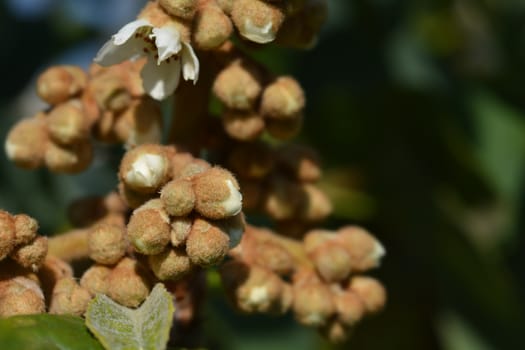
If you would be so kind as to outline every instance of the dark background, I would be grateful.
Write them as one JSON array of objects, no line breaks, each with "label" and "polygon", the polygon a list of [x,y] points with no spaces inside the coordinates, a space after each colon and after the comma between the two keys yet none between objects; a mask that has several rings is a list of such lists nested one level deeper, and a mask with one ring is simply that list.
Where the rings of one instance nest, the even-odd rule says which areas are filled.
[{"label": "dark background", "polygon": [[[372,273],[384,282],[390,295],[385,312],[359,324],[352,339],[340,348],[367,349],[522,349],[525,320],[524,292],[525,284],[524,188],[525,152],[525,2],[518,0],[454,0],[448,1],[330,0],[330,16],[315,49],[303,52],[272,47],[256,55],[277,73],[293,73],[303,85],[307,95],[306,123],[299,139],[319,149],[326,170],[322,186],[335,202],[335,213],[325,226],[333,228],[355,222],[373,231],[386,247],[388,253],[380,269]],[[48,65],[62,62],[87,66],[101,44],[122,25],[133,18],[142,1],[5,0],[0,3],[0,136],[3,140],[12,124],[42,108],[34,94],[34,78]],[[56,176],[45,171],[27,172],[16,168],[0,155],[0,207],[13,212],[25,212],[40,220],[44,235],[59,231],[68,226],[64,213],[68,201],[83,195],[105,193],[116,184],[115,170],[122,151],[102,149],[87,173],[76,176]],[[211,345],[228,349],[331,349],[314,331],[297,325],[290,317],[238,316],[224,302],[214,274],[210,273],[211,293],[206,325]]]}]

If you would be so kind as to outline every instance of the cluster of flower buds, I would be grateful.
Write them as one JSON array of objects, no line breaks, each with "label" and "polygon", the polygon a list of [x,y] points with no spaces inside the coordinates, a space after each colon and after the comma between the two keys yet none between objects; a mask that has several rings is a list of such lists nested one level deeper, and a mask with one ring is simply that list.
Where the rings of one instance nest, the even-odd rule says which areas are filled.
[{"label": "cluster of flower buds", "polygon": [[335,232],[322,230],[311,230],[301,242],[276,235],[272,231],[249,226],[246,231],[239,246],[231,251],[232,260],[223,265],[221,272],[224,288],[235,306],[242,311],[250,313],[257,312],[282,314],[291,309],[299,323],[318,328],[321,333],[331,340],[337,342],[346,339],[355,325],[366,315],[376,313],[382,309],[386,301],[386,293],[382,284],[375,279],[361,274],[378,266],[385,251],[380,243],[370,234],[360,227],[350,226],[344,227]]},{"label": "cluster of flower buds", "polygon": [[12,128],[5,143],[5,147],[8,157],[18,166],[29,169],[34,169],[44,165],[52,171],[64,173],[77,173],[83,171],[90,165],[93,154],[92,136],[101,141],[108,142],[119,142],[131,145],[146,142],[156,142],[160,140],[162,119],[159,108],[156,103],[144,95],[139,76],[139,69],[144,62],[128,62],[108,68],[104,68],[94,65],[88,75],[81,68],[73,66],[54,66],[42,73],[37,82],[37,92],[41,99],[50,104],[49,110],[37,113],[34,117],[22,120]]}]

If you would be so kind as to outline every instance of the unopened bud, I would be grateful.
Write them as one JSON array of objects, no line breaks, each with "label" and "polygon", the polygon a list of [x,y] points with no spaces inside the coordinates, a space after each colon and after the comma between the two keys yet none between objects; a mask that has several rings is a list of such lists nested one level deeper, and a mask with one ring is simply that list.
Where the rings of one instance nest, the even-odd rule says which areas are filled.
[{"label": "unopened bud", "polygon": [[244,215],[241,211],[239,213],[231,217],[226,218],[217,222],[217,224],[229,237],[229,248],[231,249],[237,246],[240,242],[244,232],[246,224]]},{"label": "unopened bud", "polygon": [[336,308],[338,320],[347,326],[354,326],[361,320],[364,315],[365,311],[365,306],[360,298],[356,293],[349,291],[342,291],[334,293],[334,301]]},{"label": "unopened bud", "polygon": [[100,264],[113,264],[118,262],[125,254],[128,244],[126,236],[125,228],[121,226],[104,223],[102,223],[95,226],[89,230],[88,238],[89,248],[89,257]]},{"label": "unopened bud", "polygon": [[15,223],[13,218],[7,211],[0,210],[0,260],[3,260],[6,256],[10,254],[16,244],[16,234]]},{"label": "unopened bud", "polygon": [[95,264],[85,271],[80,281],[80,285],[84,288],[93,296],[99,293],[104,294],[108,294],[109,285],[107,279],[112,270],[108,267],[104,265]]},{"label": "unopened bud", "polygon": [[283,220],[295,217],[301,205],[304,204],[304,194],[299,185],[286,179],[280,177],[272,178],[264,200],[263,206],[266,213],[276,220]]},{"label": "unopened bud", "polygon": [[215,81],[213,87],[213,91],[218,98],[230,109],[249,110],[253,107],[262,90],[259,75],[255,68],[250,66],[244,61],[235,61],[220,72]]},{"label": "unopened bud", "polygon": [[363,303],[368,313],[376,313],[383,309],[386,303],[387,296],[386,291],[382,284],[377,280],[373,278],[364,276],[354,276],[350,281],[348,288],[350,291],[355,293],[360,299]]},{"label": "unopened bud", "polygon": [[257,43],[263,44],[273,41],[284,19],[284,13],[283,9],[271,3],[260,0],[237,0],[233,2],[231,13],[232,20],[242,36],[247,39]]},{"label": "unopened bud", "polygon": [[353,328],[345,325],[337,319],[335,319],[330,321],[325,325],[319,328],[319,332],[320,332],[322,336],[329,340],[331,343],[338,344],[345,342],[350,336],[352,334]]},{"label": "unopened bud", "polygon": [[190,233],[186,241],[186,251],[192,263],[204,267],[212,266],[223,260],[229,249],[230,237],[214,222],[200,218],[196,218],[193,223]]},{"label": "unopened bud", "polygon": [[38,277],[41,283],[42,289],[44,293],[47,305],[51,299],[52,292],[58,280],[68,277],[73,278],[73,272],[72,268],[69,264],[62,260],[54,256],[48,255],[40,268],[38,272]]},{"label": "unopened bud", "polygon": [[288,251],[279,245],[268,241],[258,244],[257,245],[257,253],[255,259],[255,263],[262,267],[266,268],[280,275],[289,275],[293,271],[294,267],[294,261],[292,257]]},{"label": "unopened bud", "polygon": [[116,302],[127,307],[137,307],[144,301],[149,294],[151,287],[151,277],[145,267],[136,260],[125,257],[116,265],[107,278],[107,282],[109,287],[107,291],[107,295]]},{"label": "unopened bud", "polygon": [[292,116],[287,119],[266,119],[266,129],[271,136],[280,140],[288,140],[292,138],[297,135],[300,131],[302,127],[303,121],[303,116],[301,112]]},{"label": "unopened bud", "polygon": [[132,244],[138,252],[147,255],[154,255],[163,251],[170,241],[170,222],[168,214],[160,207],[147,207],[153,203],[163,205],[157,198],[144,204],[143,206],[136,209],[131,217],[127,226],[127,230],[128,236]]},{"label": "unopened bud", "polygon": [[212,2],[210,2],[199,10],[194,20],[193,39],[198,48],[204,50],[212,50],[222,45],[230,36],[232,34],[233,28],[232,24],[228,16],[223,12],[221,8]]},{"label": "unopened bud", "polygon": [[143,144],[126,153],[121,162],[119,176],[122,181],[133,190],[144,193],[151,193],[155,192],[168,180],[169,172],[169,161],[166,155],[165,150],[162,146],[154,144]]},{"label": "unopened bud", "polygon": [[74,66],[55,66],[48,69],[39,76],[37,83],[37,93],[43,100],[53,105],[57,104],[66,100],[72,96],[79,94],[86,85],[87,81],[87,75],[81,68]]},{"label": "unopened bud", "polygon": [[302,203],[299,214],[301,219],[311,222],[320,221],[324,219],[331,214],[332,210],[332,204],[330,200],[327,195],[314,185],[310,184],[304,184],[302,187],[304,201]]},{"label": "unopened bud", "polygon": [[126,147],[134,147],[138,145],[149,143],[157,143],[161,142],[162,134],[162,115],[159,105],[153,99],[147,98],[142,98],[133,102],[119,117],[114,126],[114,130],[120,141],[126,144]]},{"label": "unopened bud", "polygon": [[345,248],[340,246],[333,242],[329,242],[309,253],[309,255],[313,262],[320,276],[327,282],[335,282],[344,280],[349,276],[351,269],[351,257]]},{"label": "unopened bud", "polygon": [[47,124],[50,137],[56,142],[67,145],[74,143],[87,138],[88,136],[88,126],[87,121],[79,105],[72,102],[60,104],[48,113]]},{"label": "unopened bud", "polygon": [[215,0],[215,1],[220,8],[227,14],[230,14],[232,9],[234,0]]},{"label": "unopened bud", "polygon": [[341,228],[338,232],[338,239],[346,248],[349,252],[351,257],[352,265],[353,270],[360,271],[365,271],[379,266],[381,258],[385,255],[385,249],[378,240],[364,229],[356,226],[348,226]]},{"label": "unopened bud", "polygon": [[160,199],[162,200],[165,209],[168,214],[174,216],[186,216],[193,210],[196,200],[192,182],[186,179],[177,179],[169,182],[161,189]]},{"label": "unopened bud", "polygon": [[231,173],[221,168],[215,167],[196,176],[193,180],[194,189],[196,200],[195,206],[198,213],[206,217],[212,219],[221,219],[236,215],[242,210],[242,196],[239,191],[239,187],[237,182]]},{"label": "unopened bud", "polygon": [[291,77],[284,76],[278,78],[271,84],[266,87],[262,95],[260,111],[261,111],[262,115],[268,118],[281,119],[294,118],[296,114],[300,112],[305,107],[305,99],[303,90],[297,81]]},{"label": "unopened bud", "polygon": [[44,261],[47,253],[48,247],[48,242],[47,237],[39,236],[28,244],[17,247],[11,252],[11,258],[24,267],[32,269],[33,271],[37,271]]},{"label": "unopened bud", "polygon": [[320,282],[315,275],[315,274],[309,271],[305,271],[294,276],[293,290],[294,294],[293,308],[296,319],[301,323],[308,326],[321,326],[327,323],[330,318],[335,314],[335,305],[332,299],[332,294],[328,286]]},{"label": "unopened bud", "polygon": [[0,317],[7,317],[19,315],[36,314],[40,314],[45,312],[45,305],[44,296],[38,284],[34,281],[25,277],[16,277],[11,279],[0,281]]},{"label": "unopened bud", "polygon": [[49,170],[59,173],[65,173],[72,174],[84,171],[91,163],[93,156],[92,144],[87,139],[74,144],[66,146],[60,146],[52,142],[48,142],[45,154],[45,163]]},{"label": "unopened bud", "polygon": [[23,214],[18,214],[13,217],[16,232],[15,233],[15,241],[16,245],[25,244],[30,242],[35,239],[37,235],[37,231],[39,227],[38,222],[33,218],[27,215]]},{"label": "unopened bud", "polygon": [[225,130],[232,138],[243,141],[249,141],[257,139],[262,133],[264,131],[265,125],[264,119],[258,114],[252,111],[227,110],[222,117],[223,124]]},{"label": "unopened bud", "polygon": [[185,19],[190,19],[194,16],[197,6],[198,0],[159,0],[160,5],[168,14]]},{"label": "unopened bud", "polygon": [[302,182],[313,182],[319,180],[321,176],[321,170],[319,156],[312,148],[303,145],[289,144],[279,149],[277,153],[278,161],[279,165],[283,167],[286,172],[295,179]]},{"label": "unopened bud", "polygon": [[48,135],[45,123],[45,117],[42,113],[32,118],[22,120],[11,129],[5,142],[5,150],[8,158],[18,166],[27,169],[34,169],[42,165],[44,161],[44,156],[48,141]]},{"label": "unopened bud", "polygon": [[204,160],[195,158],[190,161],[182,167],[180,168],[178,172],[173,172],[174,176],[173,175],[174,179],[188,179],[193,177],[198,174],[202,173],[211,168],[210,164]]},{"label": "unopened bud", "polygon": [[89,303],[91,299],[90,293],[85,289],[78,285],[72,277],[60,279],[56,284],[53,290],[52,298],[49,311],[50,314],[67,314],[79,316],[83,315],[87,309]]},{"label": "unopened bud", "polygon": [[263,178],[274,168],[275,162],[275,155],[266,143],[258,142],[248,143],[234,149],[230,154],[228,161],[228,163],[234,173],[242,178],[255,179],[259,179]]},{"label": "unopened bud", "polygon": [[188,236],[191,230],[192,225],[193,221],[190,217],[178,217],[172,219],[171,224],[171,244],[175,247],[181,246],[185,243]]},{"label": "unopened bud", "polygon": [[148,263],[155,276],[161,280],[177,280],[181,278],[191,271],[193,267],[193,265],[190,260],[184,249],[176,248],[168,248],[159,254],[148,256]]}]

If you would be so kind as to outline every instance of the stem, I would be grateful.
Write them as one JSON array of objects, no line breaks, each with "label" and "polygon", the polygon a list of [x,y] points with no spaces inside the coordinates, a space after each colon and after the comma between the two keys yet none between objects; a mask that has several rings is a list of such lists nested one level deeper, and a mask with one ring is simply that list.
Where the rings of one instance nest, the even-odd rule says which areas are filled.
[{"label": "stem", "polygon": [[80,260],[89,256],[88,233],[88,229],[78,229],[66,232],[66,233],[51,237],[48,242],[48,254],[55,256],[65,261]]}]

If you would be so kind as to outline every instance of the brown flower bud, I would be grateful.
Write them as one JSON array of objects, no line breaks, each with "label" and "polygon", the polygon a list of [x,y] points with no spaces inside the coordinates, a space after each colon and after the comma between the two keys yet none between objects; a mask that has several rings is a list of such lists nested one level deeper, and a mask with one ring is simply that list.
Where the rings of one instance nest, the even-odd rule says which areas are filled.
[{"label": "brown flower bud", "polygon": [[188,179],[193,177],[198,174],[202,173],[211,168],[210,164],[204,160],[200,159],[192,159],[192,160],[180,168],[178,172],[174,173],[174,179],[178,179],[180,178],[184,179]]},{"label": "brown flower bud", "polygon": [[382,284],[377,280],[373,278],[364,276],[354,276],[350,281],[348,288],[350,291],[355,293],[360,299],[363,303],[365,307],[367,312],[372,313],[376,313],[383,309],[386,303],[386,297],[387,299],[386,291]]},{"label": "brown flower bud", "polygon": [[193,185],[191,181],[186,179],[177,179],[169,182],[162,188],[160,196],[165,209],[168,214],[174,216],[186,216],[193,210],[196,201],[196,197],[193,189]]},{"label": "brown flower bud", "polygon": [[101,264],[115,264],[125,255],[128,244],[125,229],[124,227],[117,225],[105,223],[100,223],[91,228],[88,233],[89,253],[90,258]]},{"label": "brown flower bud", "polygon": [[239,190],[239,186],[236,180],[230,172],[224,169],[218,167],[214,167],[200,174],[196,175],[193,181],[193,187],[196,199],[195,206],[196,211],[207,218],[214,219],[221,219],[237,215],[242,209],[242,196]]},{"label": "brown flower bud", "polygon": [[190,163],[194,160],[194,158],[190,153],[184,152],[176,152],[170,157],[169,158],[172,172],[171,177],[175,178],[179,177],[179,174],[183,168],[184,168]]},{"label": "brown flower bud", "polygon": [[233,138],[242,141],[249,141],[257,139],[262,133],[264,131],[265,125],[264,119],[258,114],[253,111],[249,111],[227,110],[222,117],[222,119],[225,131]]},{"label": "brown flower bud", "polygon": [[12,216],[6,211],[0,210],[0,260],[2,260],[8,255],[9,255],[15,246],[17,241],[16,238],[16,233],[15,222]]},{"label": "brown flower bud", "polygon": [[307,0],[304,5],[297,7],[292,11],[293,15],[286,18],[280,29],[276,38],[276,43],[285,46],[301,49],[307,49],[311,48],[316,44],[319,31],[327,16],[327,5],[325,0]]},{"label": "brown flower bud", "polygon": [[107,294],[107,292],[110,287],[108,283],[107,279],[112,270],[108,267],[104,265],[95,264],[85,271],[80,281],[80,285],[84,288],[93,296],[99,293],[103,294]]},{"label": "brown flower bud", "polygon": [[25,277],[16,277],[11,279],[0,281],[0,317],[7,317],[19,315],[36,314],[45,313],[45,305],[44,296],[38,284],[34,281]]},{"label": "brown flower bud", "polygon": [[345,326],[354,326],[361,320],[364,315],[365,311],[365,306],[360,298],[356,293],[349,291],[337,291],[333,297],[336,308],[338,320]]},{"label": "brown flower bud", "polygon": [[304,202],[304,193],[299,185],[284,178],[278,177],[272,178],[263,203],[263,207],[267,214],[274,219],[279,220],[289,219],[296,216],[300,207]]},{"label": "brown flower bud", "polygon": [[146,97],[133,101],[129,107],[121,114],[115,124],[114,129],[115,133],[120,141],[126,144],[126,147],[134,147],[138,145],[149,143],[160,143],[162,136],[162,129],[163,123],[161,111],[159,105],[152,99]]},{"label": "brown flower bud", "polygon": [[274,4],[260,0],[237,0],[232,3],[231,17],[241,36],[251,41],[262,44],[273,41],[284,19],[284,12],[282,8]]},{"label": "brown flower bud", "polygon": [[365,271],[379,266],[381,258],[385,255],[385,249],[375,237],[362,228],[355,226],[342,227],[338,232],[338,239],[341,244],[344,245],[350,254],[352,265],[352,269],[358,271]]},{"label": "brown flower bud", "polygon": [[232,9],[234,0],[215,0],[215,1],[220,8],[227,14],[230,14]]},{"label": "brown flower bud", "polygon": [[216,222],[209,221],[202,218],[196,218],[193,223],[190,233],[186,241],[186,251],[192,263],[204,267],[212,266],[223,260],[229,249],[230,239],[227,233],[226,233],[218,226]]},{"label": "brown flower bud", "polygon": [[327,282],[336,282],[344,280],[349,276],[351,269],[351,259],[350,255],[345,248],[338,245],[332,241],[326,243],[309,253],[309,256],[312,260],[320,276]]},{"label": "brown flower bud", "polygon": [[87,75],[81,68],[74,66],[56,66],[49,68],[39,76],[37,83],[37,93],[43,100],[53,105],[60,103],[77,94],[86,87],[87,79]]},{"label": "brown flower bud", "polygon": [[5,142],[5,150],[8,158],[18,166],[27,169],[34,169],[42,165],[44,161],[44,156],[48,141],[48,135],[45,123],[45,115],[41,113],[32,118],[23,120],[14,126],[10,131]]},{"label": "brown flower bud", "polygon": [[69,314],[79,316],[83,315],[87,309],[89,303],[91,299],[90,293],[85,289],[77,284],[77,283],[72,277],[67,277],[59,280],[54,287],[51,301],[49,311],[50,314]]},{"label": "brown flower bud", "polygon": [[48,242],[47,237],[39,236],[31,242],[25,245],[17,247],[11,252],[10,256],[18,263],[24,267],[30,268],[34,271],[37,271],[44,261],[47,253],[48,246]]},{"label": "brown flower bud", "polygon": [[229,18],[222,10],[222,9],[213,2],[208,2],[206,5],[200,8],[194,20],[193,40],[198,48],[204,50],[212,50],[222,45],[230,36],[232,34],[233,28],[232,24]]},{"label": "brown flower bud", "polygon": [[275,155],[266,143],[258,142],[243,144],[242,147],[235,147],[229,156],[228,163],[234,173],[238,175],[240,178],[257,179],[261,179],[268,175],[275,165]]},{"label": "brown flower bud", "polygon": [[117,143],[118,139],[115,133],[115,125],[118,115],[114,111],[108,110],[103,110],[99,118],[93,128],[93,136],[98,140],[102,142],[109,143]]},{"label": "brown flower bud", "polygon": [[255,263],[280,275],[289,275],[293,271],[295,263],[292,257],[288,251],[279,245],[269,241],[265,242],[259,243],[256,248]]},{"label": "brown flower bud", "polygon": [[137,307],[144,301],[149,294],[152,284],[150,275],[144,266],[137,261],[126,257],[119,262],[107,277],[107,282],[109,287],[107,291],[107,295],[116,302],[127,307]]},{"label": "brown flower bud", "polygon": [[143,193],[152,193],[157,191],[164,183],[168,181],[169,177],[170,164],[164,147],[154,144],[143,144],[127,152],[124,156],[120,164],[119,177],[124,184],[135,191]]},{"label": "brown flower bud", "polygon": [[73,270],[71,266],[67,263],[57,257],[48,255],[40,268],[38,272],[38,277],[41,283],[42,289],[44,293],[46,301],[48,305],[52,295],[53,290],[58,280],[68,277],[71,278],[73,277]]},{"label": "brown flower bud", "polygon": [[259,75],[255,68],[248,65],[246,61],[237,60],[222,70],[216,78],[213,87],[214,94],[230,109],[249,110],[254,106],[256,101],[260,94],[262,89]]},{"label": "brown flower bud", "polygon": [[30,216],[23,214],[18,214],[13,217],[16,232],[15,233],[15,244],[18,245],[22,244],[26,244],[30,242],[35,239],[37,235],[37,231],[39,227],[38,222]]},{"label": "brown flower bud", "polygon": [[148,256],[148,263],[155,276],[161,280],[177,280],[181,278],[191,271],[193,267],[193,265],[190,260],[184,249],[178,248],[168,248],[159,254]]},{"label": "brown flower bud", "polygon": [[321,335],[327,339],[332,343],[339,344],[344,342],[352,335],[353,328],[345,325],[341,322],[336,319],[330,321],[325,325],[319,328]]},{"label": "brown flower bud", "polygon": [[198,0],[159,0],[160,5],[168,14],[185,19],[190,19],[194,16],[197,6]]},{"label": "brown flower bud", "polygon": [[45,164],[51,171],[59,173],[67,173],[72,174],[82,172],[91,164],[93,153],[92,145],[87,139],[74,144],[66,146],[60,146],[52,142],[48,142],[45,154]]},{"label": "brown flower bud", "polygon": [[327,286],[318,282],[308,282],[300,283],[295,282],[293,286],[294,292],[293,308],[296,319],[301,323],[308,326],[321,326],[327,323],[335,312],[335,306],[332,299],[331,292]]},{"label": "brown flower bud", "polygon": [[327,195],[314,185],[310,184],[304,184],[302,187],[304,201],[302,203],[299,213],[300,218],[306,221],[320,221],[324,219],[331,214],[332,210],[332,204],[330,200]]},{"label": "brown flower bud", "polygon": [[303,121],[303,116],[301,112],[297,114],[286,119],[266,119],[266,129],[269,134],[273,137],[280,140],[288,140],[296,136],[300,131],[302,127]]},{"label": "brown flower bud", "polygon": [[162,204],[159,199],[155,199],[148,202],[141,207],[137,208],[131,217],[127,226],[127,230],[128,236],[132,244],[138,252],[147,255],[154,255],[163,251],[170,241],[170,222],[168,214],[161,208]]},{"label": "brown flower bud", "polygon": [[81,108],[79,101],[71,101],[71,102],[60,104],[50,111],[48,115],[47,122],[48,131],[51,138],[56,142],[61,144],[68,145],[85,139],[89,136],[88,122]]},{"label": "brown flower bud", "polygon": [[282,119],[293,118],[305,107],[305,100],[304,93],[300,85],[294,78],[288,76],[284,76],[278,78],[264,89],[262,96],[260,110],[262,115],[267,118]]},{"label": "brown flower bud", "polygon": [[193,219],[186,217],[178,217],[172,219],[171,224],[171,244],[175,247],[181,246],[185,243],[188,236],[191,230]]},{"label": "brown flower bud", "polygon": [[319,156],[312,148],[303,145],[289,144],[283,147],[282,147],[276,152],[278,159],[278,164],[292,177],[302,182],[313,182],[319,180],[321,176],[321,172]]}]

